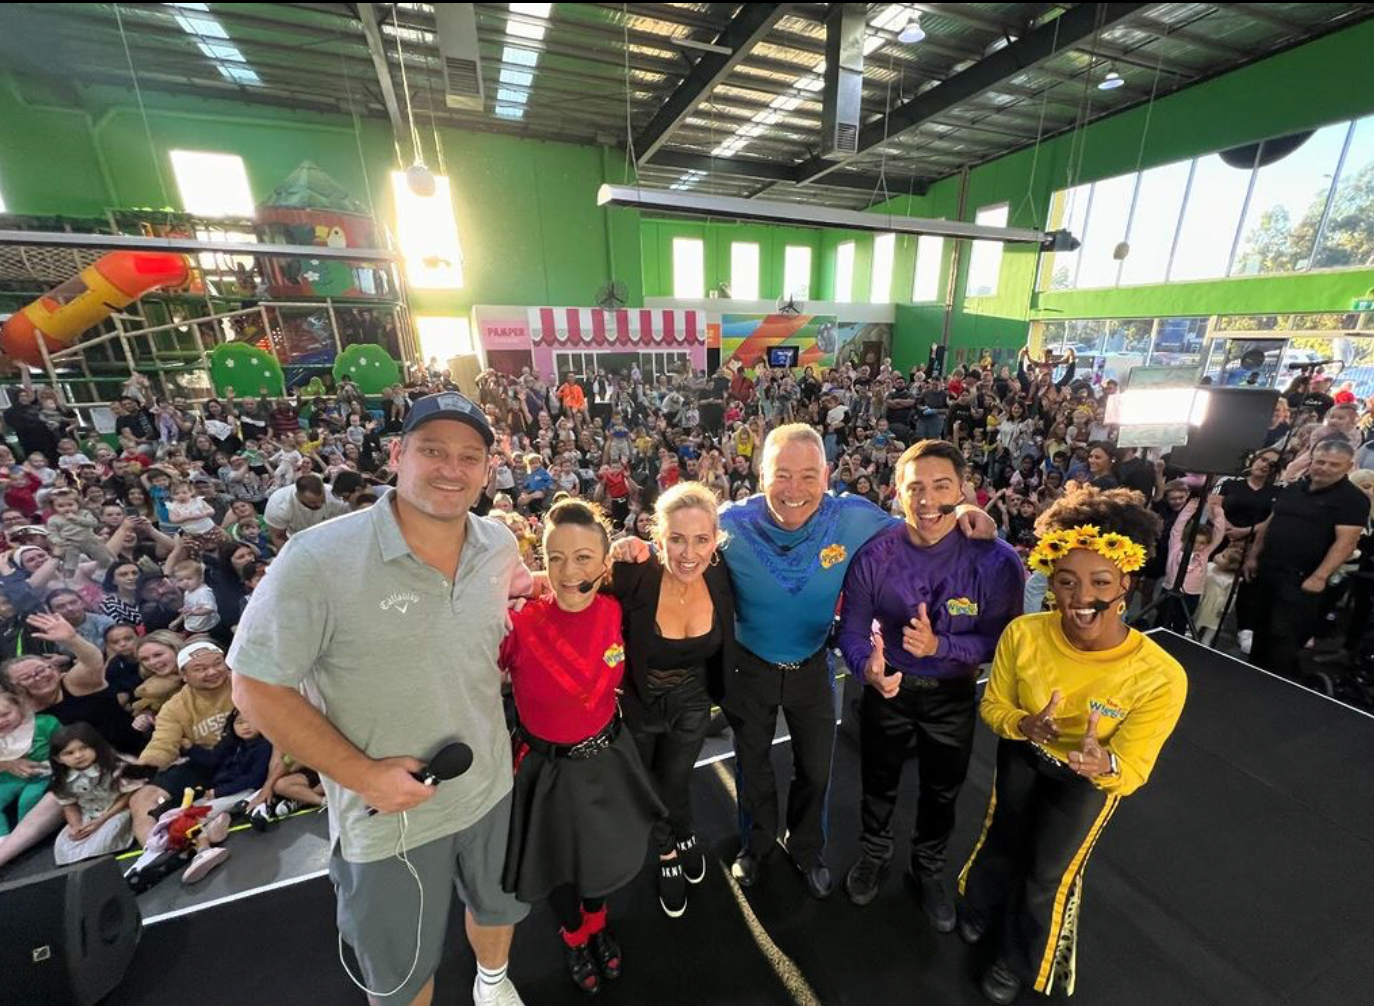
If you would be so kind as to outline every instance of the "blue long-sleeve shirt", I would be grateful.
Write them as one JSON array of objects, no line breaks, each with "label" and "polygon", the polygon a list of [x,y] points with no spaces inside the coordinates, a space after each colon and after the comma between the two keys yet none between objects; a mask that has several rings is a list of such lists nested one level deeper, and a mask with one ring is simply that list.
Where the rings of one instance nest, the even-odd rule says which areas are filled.
[{"label": "blue long-sleeve shirt", "polygon": [[[875,617],[881,627],[886,662],[904,674],[948,679],[973,673],[979,665],[991,659],[1004,628],[1023,611],[1023,566],[1015,550],[1002,540],[972,540],[955,530],[931,547],[915,546],[902,523],[880,533],[858,551],[847,572],[838,643],[850,670],[861,679],[872,650],[871,627]],[[915,658],[903,648],[903,631],[923,603],[938,641],[934,656]]]},{"label": "blue long-sleeve shirt", "polygon": [[736,640],[763,660],[776,663],[801,661],[819,650],[826,641],[850,561],[863,544],[886,527],[901,524],[862,497],[824,495],[816,513],[798,531],[786,531],[773,520],[762,493],[739,503],[728,504],[720,512],[721,527],[729,536],[722,550],[735,592]]}]

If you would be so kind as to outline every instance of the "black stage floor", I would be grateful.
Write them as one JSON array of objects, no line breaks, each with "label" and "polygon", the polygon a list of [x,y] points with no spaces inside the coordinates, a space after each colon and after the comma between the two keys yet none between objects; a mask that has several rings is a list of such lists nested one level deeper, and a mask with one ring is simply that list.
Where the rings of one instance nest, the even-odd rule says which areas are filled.
[{"label": "black stage floor", "polygon": [[[1183,660],[1190,677],[1189,706],[1149,785],[1118,812],[1087,868],[1076,1002],[1095,1006],[1349,1006],[1374,1002],[1374,766],[1374,719],[1165,632],[1154,637]],[[758,885],[742,897],[716,861],[681,920],[668,920],[656,906],[651,872],[612,900],[612,915],[625,948],[627,975],[599,998],[626,1004],[775,1004],[881,1006],[890,1003],[976,1004],[976,954],[953,937],[933,934],[894,869],[879,899],[864,910],[851,906],[840,890],[826,902],[812,901],[786,860],[777,856]],[[149,924],[125,983],[107,1001],[113,1006],[161,1004],[350,1004],[363,1002],[337,963],[332,894],[327,879],[317,877]],[[529,1006],[583,1002],[561,971],[560,947],[547,911],[539,908],[517,931],[512,972]],[[835,760],[829,859],[839,882],[857,851],[858,764],[854,717],[846,713]],[[700,835],[725,862],[736,849],[728,761],[699,768],[694,791]],[[991,772],[992,737],[981,729],[951,855],[966,856],[982,819]],[[455,926],[452,952],[440,972],[435,1003],[468,1003],[475,966]],[[305,817],[258,841],[318,852],[313,835],[323,822]],[[906,783],[899,834],[910,834],[915,772]],[[222,871],[227,882],[255,836],[244,835],[239,855]],[[775,747],[780,770],[789,747]],[[284,837],[290,827],[311,833]]]}]

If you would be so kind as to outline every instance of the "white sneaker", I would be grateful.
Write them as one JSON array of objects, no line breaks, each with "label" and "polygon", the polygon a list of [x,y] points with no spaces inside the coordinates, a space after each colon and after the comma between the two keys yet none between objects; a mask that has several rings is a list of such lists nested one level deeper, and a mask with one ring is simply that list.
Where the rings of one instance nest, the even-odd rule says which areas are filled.
[{"label": "white sneaker", "polygon": [[484,986],[479,975],[475,980],[472,997],[474,1006],[524,1006],[523,1001],[511,980],[507,976],[500,984],[493,986]]},{"label": "white sneaker", "polygon": [[1246,655],[1250,655],[1253,639],[1253,630],[1239,630],[1237,634],[1237,641],[1240,651]]}]

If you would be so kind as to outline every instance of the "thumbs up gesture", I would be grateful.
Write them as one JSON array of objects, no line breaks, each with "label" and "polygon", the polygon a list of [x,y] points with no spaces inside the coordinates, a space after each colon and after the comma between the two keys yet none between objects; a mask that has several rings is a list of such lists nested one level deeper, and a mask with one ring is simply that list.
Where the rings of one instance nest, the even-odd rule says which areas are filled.
[{"label": "thumbs up gesture", "polygon": [[938,639],[933,631],[927,612],[926,605],[923,601],[918,607],[917,615],[911,619],[908,625],[903,627],[903,648],[911,655],[919,658],[934,655],[938,647]]},{"label": "thumbs up gesture", "polygon": [[1097,740],[1098,713],[1094,710],[1089,716],[1084,738],[1079,751],[1071,751],[1068,755],[1070,768],[1079,775],[1088,778],[1110,774],[1112,770],[1110,756]]},{"label": "thumbs up gesture", "polygon": [[1045,707],[1038,713],[1024,715],[1018,723],[1019,730],[1031,743],[1044,744],[1051,743],[1059,737],[1059,729],[1053,717],[1062,700],[1062,693],[1058,690],[1054,690]]}]

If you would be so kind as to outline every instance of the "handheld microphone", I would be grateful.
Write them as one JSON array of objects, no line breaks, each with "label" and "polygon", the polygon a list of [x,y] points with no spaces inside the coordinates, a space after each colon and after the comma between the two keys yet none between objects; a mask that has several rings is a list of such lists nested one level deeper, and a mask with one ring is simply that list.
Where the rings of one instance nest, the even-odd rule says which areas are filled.
[{"label": "handheld microphone", "polygon": [[[437,786],[440,782],[459,777],[471,768],[474,758],[473,751],[467,744],[460,742],[451,742],[440,749],[425,767],[411,774],[418,782],[431,787]],[[379,813],[376,808],[367,807],[367,815],[371,817]]]}]

